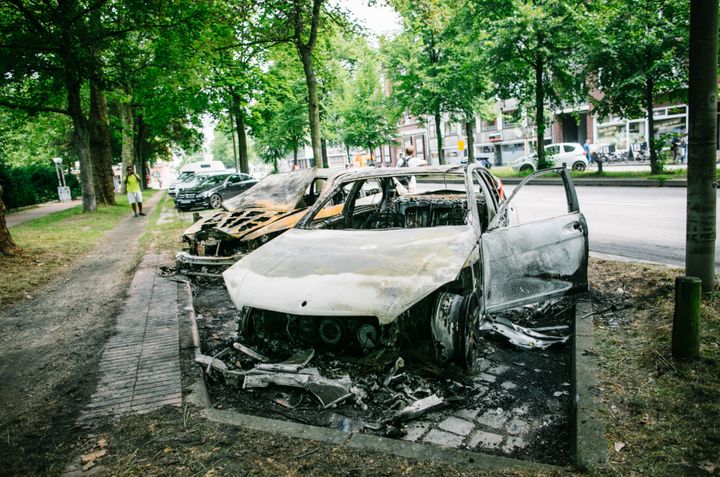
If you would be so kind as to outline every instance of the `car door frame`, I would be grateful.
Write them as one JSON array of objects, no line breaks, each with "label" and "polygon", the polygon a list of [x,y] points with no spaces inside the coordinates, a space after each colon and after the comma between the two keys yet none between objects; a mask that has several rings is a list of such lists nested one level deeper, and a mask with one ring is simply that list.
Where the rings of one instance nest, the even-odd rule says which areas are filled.
[{"label": "car door frame", "polygon": [[[482,312],[486,314],[558,297],[587,291],[588,235],[587,223],[580,210],[576,192],[567,168],[557,167],[535,172],[521,181],[507,200],[503,202],[480,239],[482,267]],[[568,208],[568,213],[555,217],[518,224],[502,223],[502,218],[524,186],[535,179],[550,174],[559,174],[562,179]],[[527,246],[523,247],[523,240]]]}]

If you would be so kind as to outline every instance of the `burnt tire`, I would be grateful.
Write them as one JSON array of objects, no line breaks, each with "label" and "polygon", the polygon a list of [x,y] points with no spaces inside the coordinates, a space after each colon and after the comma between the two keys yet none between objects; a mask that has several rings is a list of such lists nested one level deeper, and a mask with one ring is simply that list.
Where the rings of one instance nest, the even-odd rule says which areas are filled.
[{"label": "burnt tire", "polygon": [[584,171],[586,168],[586,166],[584,162],[578,161],[572,165],[572,170],[577,171]]},{"label": "burnt tire", "polygon": [[218,194],[213,194],[210,198],[210,207],[214,209],[220,208],[222,204],[222,197]]},{"label": "burnt tire", "polygon": [[463,369],[470,370],[474,368],[476,362],[477,342],[477,327],[479,319],[479,308],[476,297],[472,294],[464,297],[460,295],[449,293],[440,293],[436,299],[432,312],[431,321],[431,332],[435,358],[440,364],[447,364],[453,362]]}]

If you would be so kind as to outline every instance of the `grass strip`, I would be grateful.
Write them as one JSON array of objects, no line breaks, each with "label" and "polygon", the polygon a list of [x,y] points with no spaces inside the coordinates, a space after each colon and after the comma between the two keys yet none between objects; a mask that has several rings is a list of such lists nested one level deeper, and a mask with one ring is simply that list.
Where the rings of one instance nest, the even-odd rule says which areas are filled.
[{"label": "grass strip", "polygon": [[[23,250],[20,254],[10,257],[0,257],[0,266],[3,278],[0,282],[0,310],[18,301],[29,297],[39,287],[51,281],[61,274],[70,270],[76,261],[89,251],[101,239],[104,234],[116,226],[119,221],[129,216],[132,212],[125,194],[116,194],[116,206],[98,206],[97,211],[89,214],[83,213],[80,205],[66,210],[57,212],[17,225],[10,230],[15,243]],[[149,199],[156,191],[147,189],[143,194]]]},{"label": "grass strip", "polygon": [[[701,308],[701,358],[689,361],[677,360],[671,356],[671,339],[674,297],[674,277],[683,271],[643,265],[600,262],[590,268],[595,280],[590,280],[596,290],[606,297],[624,295],[632,307],[626,310],[611,311],[595,316],[596,352],[599,356],[600,408],[606,419],[610,460],[607,469],[597,470],[596,475],[710,475],[720,468],[718,449],[720,445],[720,292],[714,292],[703,297]],[[604,269],[602,278],[597,272]]]}]

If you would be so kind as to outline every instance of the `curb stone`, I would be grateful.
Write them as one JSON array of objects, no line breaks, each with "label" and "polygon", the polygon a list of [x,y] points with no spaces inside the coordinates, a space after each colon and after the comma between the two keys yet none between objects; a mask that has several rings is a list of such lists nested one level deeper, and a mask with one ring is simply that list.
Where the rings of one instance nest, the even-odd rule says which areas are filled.
[{"label": "curb stone", "polygon": [[561,471],[561,467],[529,461],[524,461],[510,458],[441,447],[429,444],[416,443],[367,434],[345,432],[297,423],[270,419],[242,414],[234,411],[211,409],[205,409],[200,413],[212,422],[249,428],[255,430],[280,434],[285,436],[346,446],[354,449],[393,454],[401,457],[457,465],[465,465],[484,470],[532,470]]},{"label": "curb stone", "polygon": [[[192,354],[193,358],[200,353],[200,339],[196,320],[196,316],[193,304],[192,285],[187,282],[182,283],[178,283],[178,304],[177,302],[178,316],[182,319],[185,330],[189,325],[191,336],[191,342],[180,347],[184,349],[193,348]],[[205,380],[205,376],[200,366],[193,362],[192,364],[194,381],[189,387],[189,393],[184,397],[188,402],[203,409],[211,408],[211,401]]]},{"label": "curb stone", "polygon": [[571,395],[574,396],[571,412],[571,460],[579,469],[597,469],[607,464],[608,458],[608,449],[605,437],[605,425],[594,401],[597,394],[597,355],[592,352],[594,345],[592,309],[590,298],[586,296],[578,300],[576,318],[573,323],[574,329],[572,335],[572,368]]}]

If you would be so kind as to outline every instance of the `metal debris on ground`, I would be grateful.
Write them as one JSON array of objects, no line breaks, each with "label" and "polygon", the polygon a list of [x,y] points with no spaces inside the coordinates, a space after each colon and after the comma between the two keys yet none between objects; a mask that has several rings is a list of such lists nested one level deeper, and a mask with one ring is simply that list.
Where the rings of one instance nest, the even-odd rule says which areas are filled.
[{"label": "metal debris on ground", "polygon": [[396,423],[413,420],[431,411],[447,405],[444,399],[435,394],[416,401],[397,412],[392,418],[391,420]]},{"label": "metal debris on ground", "polygon": [[321,376],[310,374],[297,374],[277,372],[278,373],[246,375],[243,384],[244,389],[263,387],[274,385],[301,388],[313,394],[320,402],[325,409],[333,405],[343,401],[353,395],[349,390],[350,382],[349,377],[345,380],[333,380],[325,378]]},{"label": "metal debris on ground", "polygon": [[569,340],[569,335],[561,336],[554,336],[541,333],[531,328],[519,326],[504,318],[498,316],[498,318],[486,320],[481,326],[479,330],[501,335],[507,338],[512,345],[527,349],[545,349],[555,344],[561,343],[565,343]]},{"label": "metal debris on ground", "polygon": [[263,363],[267,363],[271,360],[265,356],[246,346],[238,342],[234,342],[232,346],[236,349],[257,360]]}]

